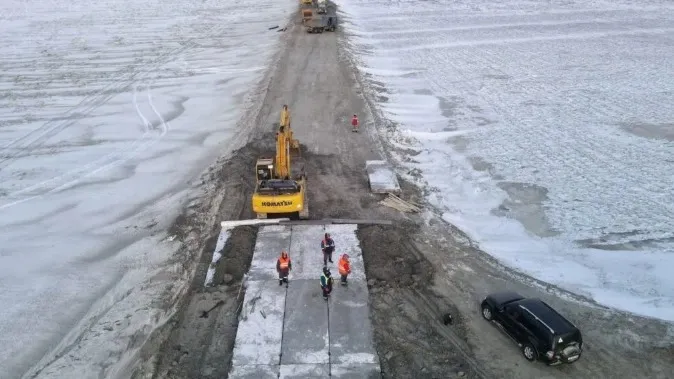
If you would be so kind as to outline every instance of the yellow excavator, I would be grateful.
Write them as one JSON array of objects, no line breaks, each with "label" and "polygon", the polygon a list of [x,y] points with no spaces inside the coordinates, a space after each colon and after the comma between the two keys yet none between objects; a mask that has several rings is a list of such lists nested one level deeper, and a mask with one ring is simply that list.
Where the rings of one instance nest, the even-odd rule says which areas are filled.
[{"label": "yellow excavator", "polygon": [[276,154],[274,158],[264,157],[259,158],[256,163],[256,187],[252,199],[252,207],[258,218],[266,218],[275,216],[286,217],[293,219],[308,219],[309,215],[308,210],[306,185],[307,181],[303,166],[295,174],[291,167],[291,160],[301,162],[299,143],[294,137],[290,124],[290,113],[286,104],[284,105],[281,114],[281,118],[276,135]]}]

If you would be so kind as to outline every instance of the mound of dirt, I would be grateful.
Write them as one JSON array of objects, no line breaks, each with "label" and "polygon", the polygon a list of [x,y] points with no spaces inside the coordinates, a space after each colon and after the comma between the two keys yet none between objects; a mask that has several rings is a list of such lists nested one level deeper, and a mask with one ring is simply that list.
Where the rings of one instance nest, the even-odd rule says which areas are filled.
[{"label": "mound of dirt", "polygon": [[[434,268],[418,249],[414,240],[418,227],[409,224],[400,226],[368,225],[359,226],[357,234],[361,243],[371,302],[370,314],[374,329],[375,346],[379,354],[383,378],[425,378],[482,377],[471,367],[472,355],[466,341],[461,317],[451,301],[431,289],[433,285]],[[446,326],[443,317],[446,313],[452,315],[452,323]]]}]

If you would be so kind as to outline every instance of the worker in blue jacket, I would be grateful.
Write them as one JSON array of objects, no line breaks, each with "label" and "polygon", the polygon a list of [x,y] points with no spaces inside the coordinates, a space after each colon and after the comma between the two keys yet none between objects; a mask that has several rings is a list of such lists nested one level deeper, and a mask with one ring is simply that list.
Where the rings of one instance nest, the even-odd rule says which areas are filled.
[{"label": "worker in blue jacket", "polygon": [[321,287],[323,293],[323,297],[326,301],[327,300],[332,290],[333,283],[333,279],[331,276],[330,270],[326,267],[323,267],[323,272],[320,277]]}]

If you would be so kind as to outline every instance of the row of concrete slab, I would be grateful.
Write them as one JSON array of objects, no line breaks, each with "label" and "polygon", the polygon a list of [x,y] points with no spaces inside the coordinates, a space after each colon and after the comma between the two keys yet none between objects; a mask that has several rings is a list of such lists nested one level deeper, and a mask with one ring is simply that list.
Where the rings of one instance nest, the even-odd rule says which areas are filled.
[{"label": "row of concrete slab", "polygon": [[[250,270],[245,281],[245,292],[232,360],[231,378],[381,378],[379,359],[374,346],[368,307],[368,292],[361,249],[356,234],[357,224],[335,225],[279,225],[260,226]],[[320,244],[325,232],[330,233],[335,242],[336,250],[330,268],[333,273],[337,273],[336,263],[340,255],[346,253],[350,256],[352,270],[348,286],[341,286],[336,278],[333,293],[327,301],[322,298],[319,279],[324,265]],[[288,287],[279,285],[275,267],[277,258],[283,249],[289,252],[293,266]]]}]

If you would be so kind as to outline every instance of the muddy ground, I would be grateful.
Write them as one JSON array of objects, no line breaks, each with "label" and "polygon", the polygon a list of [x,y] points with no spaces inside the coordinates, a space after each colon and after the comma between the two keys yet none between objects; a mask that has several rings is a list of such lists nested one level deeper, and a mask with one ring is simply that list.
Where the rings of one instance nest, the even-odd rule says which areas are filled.
[{"label": "muddy ground", "polygon": [[[385,378],[645,378],[668,378],[674,370],[673,329],[670,325],[603,309],[503,268],[483,253],[459,231],[434,216],[405,215],[376,204],[380,197],[369,192],[364,166],[365,159],[379,158],[380,146],[392,148],[375,137],[374,126],[393,127],[382,118],[371,101],[380,94],[369,92],[367,79],[355,76],[342,33],[306,34],[294,18],[283,38],[278,65],[270,70],[259,86],[260,100],[243,117],[240,127],[250,133],[248,145],[216,164],[204,178],[204,192],[178,221],[173,231],[184,243],[184,268],[195,272],[192,288],[172,322],[156,333],[144,350],[144,359],[134,378],[227,378],[243,294],[240,285],[251,260],[256,234],[256,227],[237,227],[225,245],[212,288],[204,288],[203,283],[219,230],[219,221],[252,218],[249,199],[253,189],[253,167],[256,157],[274,152],[271,132],[283,103],[290,106],[295,137],[301,141],[308,177],[311,219],[331,217],[394,220],[394,226],[360,226],[358,232],[363,249],[368,282],[375,342]],[[489,292],[509,288],[527,295],[542,297],[579,325],[586,336],[586,352],[582,359],[572,366],[550,367],[525,361],[515,344],[479,316],[479,301]],[[403,181],[403,197],[421,203],[421,190]],[[349,116],[358,113],[365,129],[358,133],[350,132]],[[445,326],[441,316],[449,311],[454,321]],[[202,311],[215,307],[205,318]]]}]

